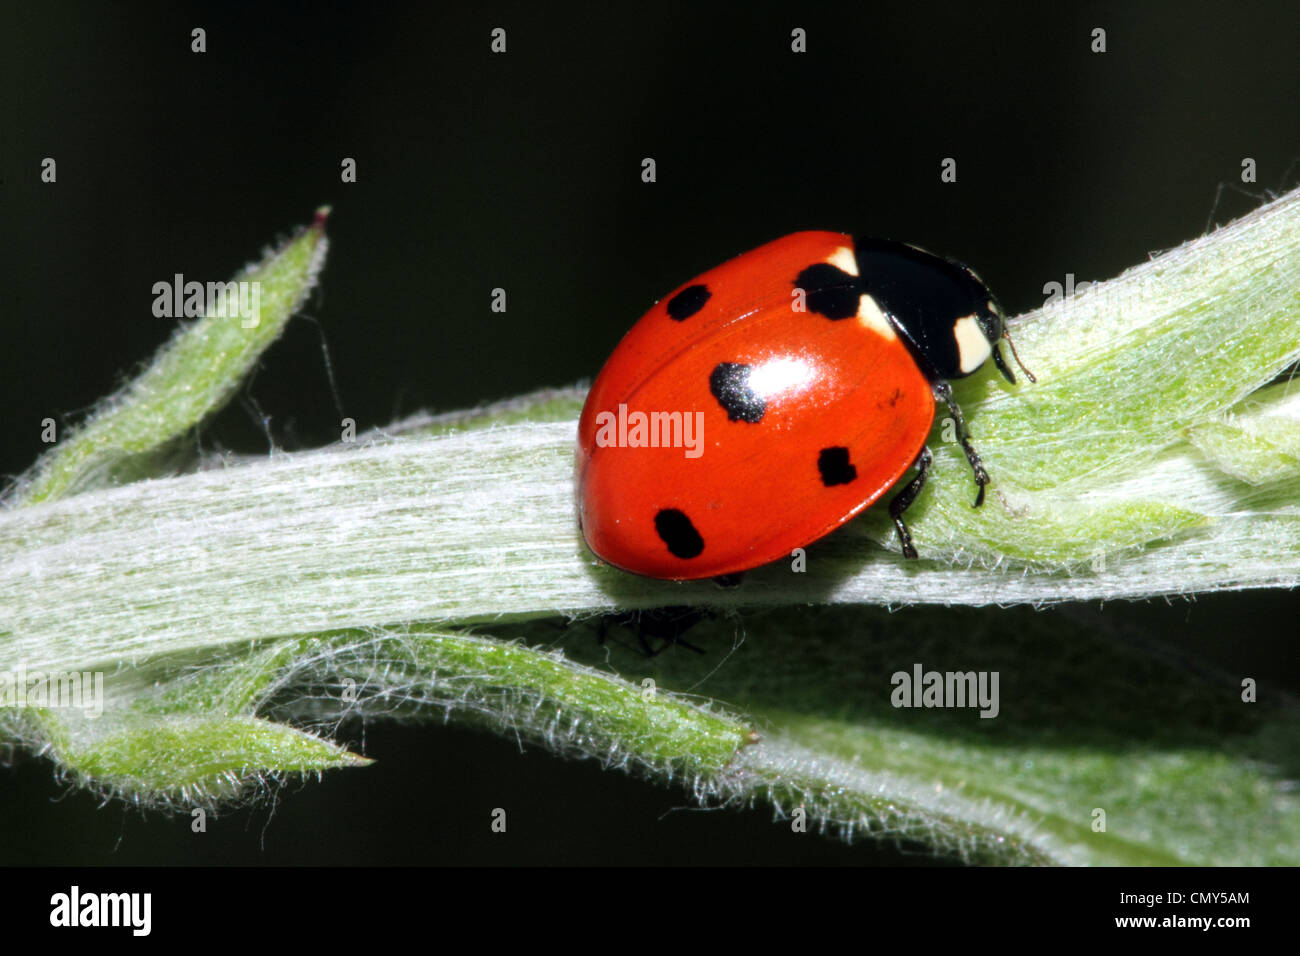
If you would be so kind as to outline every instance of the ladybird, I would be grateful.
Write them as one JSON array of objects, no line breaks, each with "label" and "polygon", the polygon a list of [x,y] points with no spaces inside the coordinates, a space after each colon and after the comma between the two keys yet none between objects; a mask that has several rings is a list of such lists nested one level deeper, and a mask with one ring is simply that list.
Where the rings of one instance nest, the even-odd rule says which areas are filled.
[{"label": "ladybird", "polygon": [[598,558],[621,569],[655,578],[682,580],[729,577],[781,558],[829,533],[873,504],[915,467],[917,472],[892,498],[888,506],[905,556],[918,556],[902,515],[922,489],[932,457],[926,445],[938,400],[947,405],[974,476],[978,508],[989,480],[948,382],[979,370],[990,357],[1008,382],[1016,382],[998,347],[1005,334],[1002,309],[977,275],[964,265],[901,242],[808,230],[777,239],[702,274],[662,299],[627,332],[598,375],[586,399],[579,424],[576,470],[577,505],[582,536]]}]

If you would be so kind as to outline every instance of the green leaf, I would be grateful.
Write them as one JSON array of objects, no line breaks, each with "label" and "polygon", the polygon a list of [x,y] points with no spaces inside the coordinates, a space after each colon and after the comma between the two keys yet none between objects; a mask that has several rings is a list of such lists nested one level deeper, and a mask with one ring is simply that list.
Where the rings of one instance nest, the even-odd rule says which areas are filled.
[{"label": "green leaf", "polygon": [[1191,443],[1228,475],[1252,485],[1267,485],[1278,482],[1296,482],[1300,475],[1300,389],[1292,389],[1289,381],[1257,393],[1236,414],[1193,427],[1189,434]]},{"label": "green leaf", "polygon": [[320,209],[312,225],[237,275],[233,281],[254,284],[260,291],[260,313],[249,318],[214,313],[182,325],[140,376],[117,394],[105,400],[71,436],[61,439],[12,495],[14,503],[30,505],[112,483],[114,478],[136,480],[154,472],[152,457],[164,452],[167,444],[226,403],[260,355],[276,339],[314,286],[323,264],[327,245],[323,231],[328,209]]},{"label": "green leaf", "polygon": [[364,766],[372,762],[326,740],[288,726],[250,717],[140,722],[89,742],[55,750],[50,755],[81,784],[115,794],[133,796],[147,793],[154,802],[188,804],[234,798],[265,777],[318,772],[332,768]]}]

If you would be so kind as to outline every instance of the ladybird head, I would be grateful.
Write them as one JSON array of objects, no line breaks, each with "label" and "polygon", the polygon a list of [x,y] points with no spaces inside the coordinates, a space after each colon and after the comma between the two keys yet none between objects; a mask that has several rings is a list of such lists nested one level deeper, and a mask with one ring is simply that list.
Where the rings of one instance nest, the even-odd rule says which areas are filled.
[{"label": "ladybird head", "polygon": [[955,287],[954,304],[961,303],[954,310],[951,329],[952,345],[948,367],[941,370],[945,378],[959,378],[972,374],[992,358],[999,371],[1014,385],[1015,380],[1002,357],[998,346],[1005,333],[1004,314],[999,304],[982,280],[969,266],[947,259],[952,269],[952,280]]},{"label": "ladybird head", "polygon": [[1007,337],[1004,321],[1004,314],[996,299],[989,295],[982,308],[978,309],[975,314],[976,321],[987,348],[985,359],[991,357],[1000,373],[1013,385],[1017,381],[1007,365],[999,347],[1001,340]]},{"label": "ladybird head", "polygon": [[988,348],[985,358],[991,357],[996,367],[1009,383],[1016,384],[1016,379],[1006,362],[1000,348],[1000,340],[1005,340],[1015,360],[1030,382],[1036,382],[1036,378],[1020,361],[1005,324],[1003,311],[995,298],[989,293],[982,309],[978,309],[975,314],[977,324]]},{"label": "ladybird head", "polygon": [[[958,308],[951,329],[951,343],[948,342],[946,367],[938,370],[944,378],[960,378],[974,373],[991,358],[999,372],[1012,384],[1016,384],[1016,379],[1006,362],[1000,348],[1001,341],[1005,339],[1010,346],[1010,338],[1006,329],[1004,312],[997,300],[977,274],[966,265],[948,260],[954,268],[954,285],[960,289],[955,300],[966,302],[966,308]],[[1034,377],[1020,365],[1032,382]]]}]

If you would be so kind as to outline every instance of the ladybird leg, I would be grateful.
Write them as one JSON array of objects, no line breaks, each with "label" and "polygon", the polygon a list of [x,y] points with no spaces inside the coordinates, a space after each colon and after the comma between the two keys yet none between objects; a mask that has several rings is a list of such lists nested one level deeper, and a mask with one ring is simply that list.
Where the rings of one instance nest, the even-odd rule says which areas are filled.
[{"label": "ladybird leg", "polygon": [[665,645],[665,650],[666,647],[674,644],[679,645],[701,655],[705,653],[703,649],[680,638],[675,638]]},{"label": "ladybird leg", "polygon": [[701,655],[705,653],[703,649],[682,639],[680,635],[650,635],[663,638],[663,645],[656,650],[650,642],[650,637],[638,627],[635,632],[643,653],[648,658],[655,658],[672,646],[679,645]]},{"label": "ladybird leg", "polygon": [[743,582],[744,572],[737,572],[737,573],[715,576],[712,580],[718,586],[725,589],[729,589],[739,587]]},{"label": "ladybird leg", "polygon": [[945,402],[954,420],[963,450],[973,471],[978,490],[973,507],[981,507],[985,496],[985,487],[990,481],[988,474],[978,453],[972,445],[960,407],[954,399],[950,384],[944,380],[934,386],[935,394]]},{"label": "ladybird leg", "polygon": [[616,627],[622,627],[633,633],[646,657],[655,657],[657,652],[653,650],[633,612],[602,615],[599,621],[597,631],[597,643],[603,647],[606,643],[610,630]]},{"label": "ladybird leg", "polygon": [[904,557],[916,559],[918,554],[913,544],[911,535],[902,517],[904,511],[912,504],[926,481],[928,470],[932,462],[932,452],[925,446],[917,460],[918,473],[900,492],[890,500],[889,511],[902,545]]}]

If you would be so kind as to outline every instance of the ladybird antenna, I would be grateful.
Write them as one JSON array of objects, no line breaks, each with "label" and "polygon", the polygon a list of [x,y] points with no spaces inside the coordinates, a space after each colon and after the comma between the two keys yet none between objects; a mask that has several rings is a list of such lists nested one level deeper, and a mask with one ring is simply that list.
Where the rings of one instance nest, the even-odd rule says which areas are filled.
[{"label": "ladybird antenna", "polygon": [[1030,382],[1036,384],[1037,380],[1033,373],[1020,360],[1008,330],[1004,326],[1002,336],[1007,342],[1015,361]]}]

